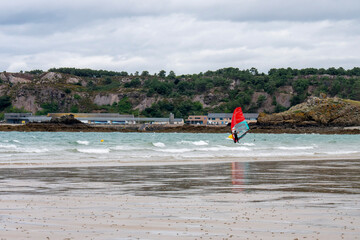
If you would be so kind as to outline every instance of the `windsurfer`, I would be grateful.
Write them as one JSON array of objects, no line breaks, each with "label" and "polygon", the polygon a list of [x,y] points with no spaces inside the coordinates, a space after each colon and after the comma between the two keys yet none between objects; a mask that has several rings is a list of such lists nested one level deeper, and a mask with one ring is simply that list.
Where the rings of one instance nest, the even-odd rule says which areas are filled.
[{"label": "windsurfer", "polygon": [[235,129],[233,133],[234,135],[234,143],[237,143],[239,139],[237,133],[237,132]]}]

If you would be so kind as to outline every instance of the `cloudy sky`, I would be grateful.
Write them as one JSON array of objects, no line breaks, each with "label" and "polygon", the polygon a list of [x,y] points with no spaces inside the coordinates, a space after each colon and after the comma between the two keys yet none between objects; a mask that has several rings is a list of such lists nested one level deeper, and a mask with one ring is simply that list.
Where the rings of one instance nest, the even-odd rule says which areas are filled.
[{"label": "cloudy sky", "polygon": [[14,71],[39,69],[46,70],[52,67],[71,67],[133,72],[146,70],[151,73],[174,70],[176,74],[198,73],[228,67],[247,69],[255,67],[261,72],[266,72],[271,68],[291,67],[296,68],[314,67],[316,68],[343,67],[347,69],[360,66],[360,0],[100,0],[5,0],[1,2],[0,25],[0,71]]}]

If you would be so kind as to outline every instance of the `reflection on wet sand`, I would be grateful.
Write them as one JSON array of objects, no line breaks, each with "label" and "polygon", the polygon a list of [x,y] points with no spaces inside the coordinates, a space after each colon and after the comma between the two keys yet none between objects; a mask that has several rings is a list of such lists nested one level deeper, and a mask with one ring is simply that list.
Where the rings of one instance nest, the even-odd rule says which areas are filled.
[{"label": "reflection on wet sand", "polygon": [[48,168],[0,169],[0,194],[7,194],[78,194],[124,194],[160,196],[172,196],[185,197],[193,195],[202,195],[224,193],[230,193],[234,190],[246,190],[246,193],[266,191],[304,193],[304,192],[323,193],[360,194],[360,162],[356,160],[342,161],[306,161],[252,162],[246,163],[238,162],[218,164],[171,165],[161,166],[141,166],[70,168]]},{"label": "reflection on wet sand", "polygon": [[246,167],[247,163],[241,162],[232,162],[231,164],[231,168],[232,182],[234,190],[241,191],[245,189],[246,179]]}]

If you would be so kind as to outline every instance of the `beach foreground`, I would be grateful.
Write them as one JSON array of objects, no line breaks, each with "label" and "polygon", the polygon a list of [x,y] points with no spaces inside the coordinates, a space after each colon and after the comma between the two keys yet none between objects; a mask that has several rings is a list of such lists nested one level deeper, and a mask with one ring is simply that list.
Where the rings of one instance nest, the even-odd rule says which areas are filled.
[{"label": "beach foreground", "polygon": [[22,168],[0,169],[0,218],[1,222],[0,231],[1,239],[156,239],[359,239],[360,233],[359,170],[360,160],[335,160],[317,161],[308,160],[304,161],[241,162],[208,164],[141,166],[44,168]]},{"label": "beach foreground", "polygon": [[360,224],[359,205],[356,211],[345,207],[331,206],[325,208],[318,207],[320,199],[306,200],[304,205],[304,199],[292,199],[290,195],[283,199],[276,194],[268,195],[254,196],[230,194],[211,196],[204,196],[193,198],[168,198],[144,196],[90,196],[1,196],[1,219],[2,225],[0,229],[1,239],[273,239],[358,239],[360,235]]}]

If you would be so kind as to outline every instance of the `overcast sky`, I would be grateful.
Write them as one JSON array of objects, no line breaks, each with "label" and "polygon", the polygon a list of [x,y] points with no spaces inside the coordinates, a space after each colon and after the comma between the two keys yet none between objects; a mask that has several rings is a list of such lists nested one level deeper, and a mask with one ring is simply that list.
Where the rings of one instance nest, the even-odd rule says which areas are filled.
[{"label": "overcast sky", "polygon": [[265,73],[271,68],[291,67],[296,68],[313,67],[317,68],[342,67],[349,69],[360,66],[360,0],[100,0],[5,0],[1,2],[0,25],[0,71],[16,72],[37,69],[47,70],[53,67],[68,67],[102,69],[117,71],[126,71],[130,73],[147,70],[151,73],[174,70],[177,75],[203,72],[228,67],[247,69],[254,67]]}]

